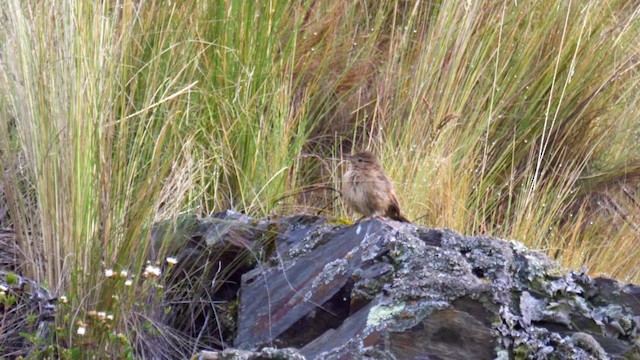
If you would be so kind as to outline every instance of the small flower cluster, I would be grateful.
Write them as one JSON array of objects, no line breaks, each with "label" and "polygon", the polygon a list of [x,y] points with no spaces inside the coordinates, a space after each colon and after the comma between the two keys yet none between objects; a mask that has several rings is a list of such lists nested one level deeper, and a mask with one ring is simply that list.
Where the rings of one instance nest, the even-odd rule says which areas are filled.
[{"label": "small flower cluster", "polygon": [[152,264],[148,262],[146,266],[142,275],[145,278],[156,278],[160,276],[161,274],[161,270],[159,266],[153,265]]},{"label": "small flower cluster", "polygon": [[124,269],[117,272],[112,269],[105,269],[104,273],[106,278],[122,278],[126,279],[131,277],[130,276],[129,271]]},{"label": "small flower cluster", "polygon": [[86,330],[88,326],[88,324],[80,320],[79,319],[76,323],[77,327],[77,331],[76,332],[77,334],[82,336],[86,334]]},{"label": "small flower cluster", "polygon": [[[105,277],[111,279],[125,279],[124,284],[126,286],[132,286],[133,284],[134,275],[127,270],[114,271],[113,269],[107,268],[104,272]],[[105,324],[114,320],[114,316],[104,311],[98,311],[92,310],[87,313],[90,320]],[[161,276],[162,272],[159,263],[152,264],[152,263],[148,261],[142,273],[142,278],[157,278]],[[79,319],[76,323],[77,329],[76,333],[79,335],[85,335],[89,324]],[[166,261],[169,266],[175,266],[178,262],[176,257],[167,257]],[[60,301],[65,304],[69,301],[64,295],[60,297]],[[157,287],[163,287],[158,284],[153,284]],[[117,295],[113,295],[115,300],[117,300]]]},{"label": "small flower cluster", "polygon": [[[97,311],[93,310],[86,313],[91,322],[105,325],[109,328],[111,326],[108,324],[114,320],[114,315],[108,313],[104,311]],[[85,335],[89,324],[79,319],[76,323],[77,329],[76,334],[81,336]]]},{"label": "small flower cluster", "polygon": [[104,311],[89,311],[88,314],[89,317],[103,322],[110,321],[114,319],[113,315],[112,314],[108,314]]}]

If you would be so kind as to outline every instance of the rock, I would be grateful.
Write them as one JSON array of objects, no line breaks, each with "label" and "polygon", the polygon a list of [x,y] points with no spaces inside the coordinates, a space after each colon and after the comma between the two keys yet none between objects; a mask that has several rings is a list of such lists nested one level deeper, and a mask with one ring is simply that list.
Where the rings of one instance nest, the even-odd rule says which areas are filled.
[{"label": "rock", "polygon": [[[57,299],[53,298],[47,290],[34,281],[11,272],[0,271],[0,320],[0,350],[2,354],[0,357],[10,359],[42,355],[46,347],[46,341],[50,335],[52,325],[55,319],[55,303]],[[25,319],[33,319],[26,322]]]},{"label": "rock", "polygon": [[[272,221],[257,221],[234,215],[228,222],[242,231],[223,232],[255,253],[261,253],[260,261],[242,269],[233,349],[225,349],[228,359],[364,359],[495,359],[527,358],[534,359],[640,359],[640,288],[603,278],[593,279],[584,274],[567,271],[540,253],[528,250],[521,243],[482,236],[464,236],[448,229],[429,229],[385,219],[368,220],[351,226],[335,225],[320,217],[300,215]],[[227,301],[237,301],[226,292]],[[217,219],[227,219],[223,213]]]},{"label": "rock", "polygon": [[192,360],[270,360],[304,360],[303,356],[293,349],[277,349],[268,347],[256,352],[236,349],[229,349],[222,351],[203,351],[192,357]]},{"label": "rock", "polygon": [[161,358],[179,349],[181,352],[175,356],[183,358],[186,339],[197,339],[194,345],[190,345],[190,350],[201,348],[225,348],[235,335],[236,323],[237,297],[242,275],[256,266],[266,255],[259,253],[268,247],[269,221],[258,222],[238,212],[226,211],[207,218],[200,219],[192,215],[184,215],[173,221],[168,220],[155,224],[152,230],[152,238],[154,246],[148,257],[164,264],[163,259],[157,259],[155,254],[163,253],[176,258],[177,264],[166,269],[164,298],[160,308],[156,310],[156,320],[175,330],[185,338],[176,338],[174,343],[167,343],[167,339],[142,332],[142,336],[148,336],[147,341],[161,345],[139,350],[143,358]]}]

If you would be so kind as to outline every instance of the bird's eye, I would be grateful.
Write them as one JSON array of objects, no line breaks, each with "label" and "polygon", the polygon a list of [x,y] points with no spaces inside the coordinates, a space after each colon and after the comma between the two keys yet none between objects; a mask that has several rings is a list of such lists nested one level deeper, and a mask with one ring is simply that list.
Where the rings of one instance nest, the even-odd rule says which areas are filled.
[{"label": "bird's eye", "polygon": [[363,161],[360,157],[358,160],[358,162],[362,162]]}]

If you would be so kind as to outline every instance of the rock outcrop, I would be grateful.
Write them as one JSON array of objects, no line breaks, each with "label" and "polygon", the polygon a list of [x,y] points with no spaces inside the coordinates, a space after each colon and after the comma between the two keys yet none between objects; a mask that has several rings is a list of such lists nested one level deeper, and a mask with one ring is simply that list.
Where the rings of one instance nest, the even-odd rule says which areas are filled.
[{"label": "rock outcrop", "polygon": [[[542,254],[529,250],[517,242],[481,236],[464,236],[448,229],[430,229],[383,219],[374,219],[351,225],[332,224],[321,217],[298,215],[274,221],[258,221],[237,213],[227,212],[208,219],[194,220],[182,237],[189,240],[182,254],[192,254],[193,244],[208,246],[212,254],[237,254],[227,259],[237,271],[229,276],[241,281],[210,296],[233,304],[226,316],[234,320],[224,322],[228,328],[216,330],[227,336],[217,344],[227,350],[200,354],[200,358],[239,359],[517,359],[640,359],[640,288],[604,278],[593,279],[584,274],[567,271]],[[206,280],[220,278],[218,273],[200,273]],[[156,231],[156,236],[170,236],[168,231]],[[239,257],[243,248],[252,256]],[[188,263],[189,255],[179,260]]]},{"label": "rock outcrop", "polygon": [[48,290],[34,281],[11,272],[0,270],[0,359],[35,358],[42,353],[54,322],[56,313],[55,305],[56,299],[51,296]]}]

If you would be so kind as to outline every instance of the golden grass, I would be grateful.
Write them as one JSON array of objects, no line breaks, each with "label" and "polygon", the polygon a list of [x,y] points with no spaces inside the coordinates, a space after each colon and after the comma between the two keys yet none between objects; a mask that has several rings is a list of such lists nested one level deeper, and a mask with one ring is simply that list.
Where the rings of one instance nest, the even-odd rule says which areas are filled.
[{"label": "golden grass", "polygon": [[[639,11],[626,1],[491,2],[325,1],[260,2],[191,0],[178,2],[62,1],[48,7],[37,1],[9,0],[0,6],[0,166],[11,222],[22,251],[24,273],[69,296],[72,315],[62,321],[66,346],[71,350],[78,341],[75,323],[93,309],[113,311],[118,330],[132,325],[126,321],[136,299],[152,290],[105,286],[105,267],[140,273],[146,264],[150,223],[188,212],[203,215],[232,207],[256,216],[329,208],[328,215],[343,215],[344,207],[330,203],[336,193],[315,190],[339,185],[340,169],[327,159],[358,148],[376,149],[397,186],[403,210],[420,224],[516,239],[558,258],[566,265],[639,283],[639,226],[640,132]],[[93,338],[99,344],[115,344],[105,334]]]}]

